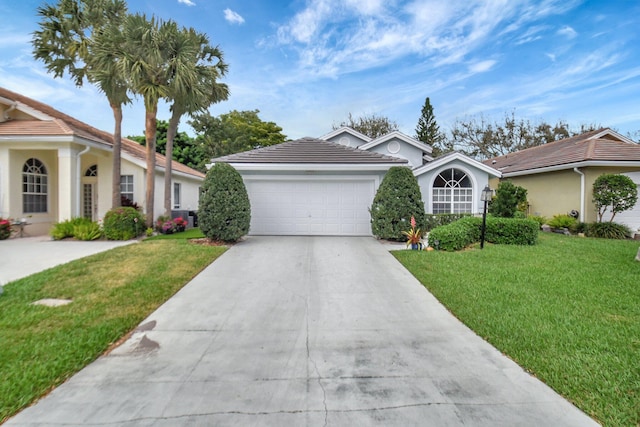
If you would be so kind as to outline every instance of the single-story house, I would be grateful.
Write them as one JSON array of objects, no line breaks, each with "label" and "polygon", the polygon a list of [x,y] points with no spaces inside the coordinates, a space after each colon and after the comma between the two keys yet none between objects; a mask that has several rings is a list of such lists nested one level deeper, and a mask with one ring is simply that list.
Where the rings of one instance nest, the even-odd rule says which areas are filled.
[{"label": "single-story house", "polygon": [[500,177],[498,171],[459,153],[453,153],[433,160],[431,147],[397,131],[372,139],[348,127],[344,127],[318,138],[308,137],[272,146],[213,159],[212,162],[227,162],[242,174],[250,198],[252,213],[250,235],[371,235],[370,208],[379,185],[390,167],[399,166],[411,168],[419,183],[427,213],[481,213],[483,206],[479,195],[491,178]]},{"label": "single-story house", "polygon": [[[43,235],[48,233],[52,224],[75,217],[84,217],[99,220],[111,209],[112,191],[112,134],[96,129],[45,104],[0,87],[0,217],[18,220],[24,218],[30,225],[24,230],[27,235]],[[146,156],[144,147],[133,141],[122,138],[121,189],[123,195],[145,209],[145,194]],[[197,210],[200,186],[205,177],[202,173],[174,161],[172,165],[173,197],[173,208],[179,210]],[[156,190],[154,212],[159,215],[163,214],[165,157],[157,153],[156,159],[155,182]]]},{"label": "single-story house", "polygon": [[[597,222],[597,210],[593,202],[593,183],[601,174],[625,174],[640,186],[640,145],[607,127],[546,144],[486,160],[483,164],[498,169],[502,174],[502,179],[507,179],[526,189],[530,214],[550,218],[558,214],[566,214],[577,210],[581,222]],[[635,231],[640,228],[640,201],[632,210],[619,213],[615,216],[614,221],[625,224]],[[497,187],[497,181],[491,185]],[[610,215],[602,219],[608,220]]]}]

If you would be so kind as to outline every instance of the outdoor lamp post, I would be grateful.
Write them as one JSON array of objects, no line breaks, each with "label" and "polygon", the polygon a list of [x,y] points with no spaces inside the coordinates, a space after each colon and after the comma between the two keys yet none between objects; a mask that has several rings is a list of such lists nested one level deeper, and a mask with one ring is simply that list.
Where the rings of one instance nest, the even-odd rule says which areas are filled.
[{"label": "outdoor lamp post", "polygon": [[481,233],[481,249],[483,249],[484,245],[486,225],[487,205],[491,199],[493,194],[493,191],[487,184],[483,190],[482,189],[481,196],[481,201],[484,201],[483,217]]}]

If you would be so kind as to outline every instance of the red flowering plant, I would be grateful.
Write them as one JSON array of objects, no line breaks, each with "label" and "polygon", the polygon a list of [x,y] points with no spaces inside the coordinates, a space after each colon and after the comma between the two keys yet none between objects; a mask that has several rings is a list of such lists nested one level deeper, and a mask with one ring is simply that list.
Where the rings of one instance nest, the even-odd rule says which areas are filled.
[{"label": "red flowering plant", "polygon": [[173,220],[173,223],[177,232],[180,232],[185,231],[186,227],[187,227],[188,223],[186,220],[181,217],[178,217]]},{"label": "red flowering plant", "polygon": [[407,238],[407,247],[412,246],[419,246],[422,242],[422,233],[420,229],[416,228],[417,224],[414,216],[411,216],[411,230],[407,231],[401,231]]},{"label": "red flowering plant", "polygon": [[8,219],[4,219],[0,217],[0,240],[3,240],[9,238],[11,234],[11,221]]}]

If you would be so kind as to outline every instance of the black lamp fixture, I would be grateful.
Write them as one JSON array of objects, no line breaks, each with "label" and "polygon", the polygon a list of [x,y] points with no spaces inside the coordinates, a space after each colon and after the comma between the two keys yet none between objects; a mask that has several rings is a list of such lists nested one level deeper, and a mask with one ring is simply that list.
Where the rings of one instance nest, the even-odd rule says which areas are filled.
[{"label": "black lamp fixture", "polygon": [[486,225],[487,206],[489,201],[491,201],[493,195],[493,191],[487,184],[483,190],[482,189],[481,196],[481,201],[484,201],[483,217],[481,233],[481,249],[483,249],[484,245]]}]

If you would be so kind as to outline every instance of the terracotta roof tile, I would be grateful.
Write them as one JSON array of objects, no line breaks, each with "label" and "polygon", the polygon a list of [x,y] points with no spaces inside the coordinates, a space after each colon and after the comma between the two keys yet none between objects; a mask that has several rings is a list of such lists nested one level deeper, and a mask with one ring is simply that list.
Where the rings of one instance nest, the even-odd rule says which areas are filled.
[{"label": "terracotta roof tile", "polygon": [[546,144],[486,160],[482,163],[499,170],[504,174],[527,171],[551,167],[560,167],[564,165],[571,165],[576,163],[592,161],[620,162],[627,161],[640,161],[640,144],[629,143],[609,129],[604,128],[571,137]]},{"label": "terracotta roof tile", "polygon": [[306,137],[301,139],[290,141],[275,145],[213,159],[212,162],[240,163],[275,163],[318,164],[385,164],[394,163],[400,165],[407,164],[407,160],[353,148],[315,138]]},{"label": "terracotta roof tile", "polygon": [[[0,87],[0,96],[25,105],[51,117],[54,120],[12,120],[0,123],[0,136],[26,136],[30,135],[45,136],[68,136],[72,135],[111,147],[113,143],[113,135],[93,127],[57,110],[46,104]],[[146,161],[145,147],[131,140],[122,137],[122,151],[140,160]],[[204,174],[178,162],[172,161],[172,170],[202,178]],[[156,157],[156,164],[160,167],[164,168],[166,157],[158,153]]]}]

